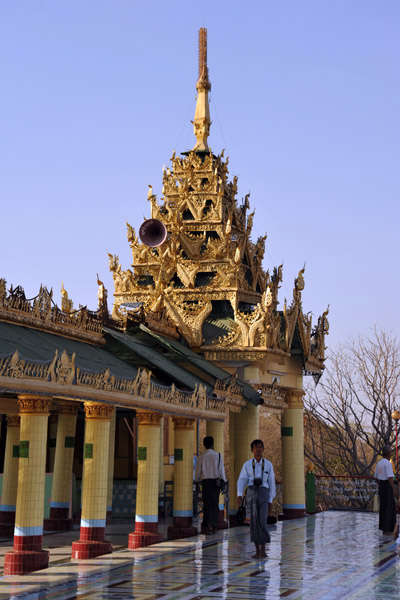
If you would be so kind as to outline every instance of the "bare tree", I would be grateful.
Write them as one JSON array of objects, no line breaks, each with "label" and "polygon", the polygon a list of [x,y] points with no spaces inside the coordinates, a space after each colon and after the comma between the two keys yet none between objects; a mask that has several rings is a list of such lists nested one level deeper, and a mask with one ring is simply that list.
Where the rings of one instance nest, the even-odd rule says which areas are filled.
[{"label": "bare tree", "polygon": [[370,475],[383,445],[388,444],[393,445],[395,440],[394,431],[395,425],[391,417],[392,411],[399,407],[400,395],[400,345],[394,334],[375,328],[370,336],[361,336],[339,347],[337,351],[332,353],[327,361],[326,371],[318,387],[308,387],[305,403],[305,456],[316,466],[319,473],[332,476],[343,475],[357,476]]}]

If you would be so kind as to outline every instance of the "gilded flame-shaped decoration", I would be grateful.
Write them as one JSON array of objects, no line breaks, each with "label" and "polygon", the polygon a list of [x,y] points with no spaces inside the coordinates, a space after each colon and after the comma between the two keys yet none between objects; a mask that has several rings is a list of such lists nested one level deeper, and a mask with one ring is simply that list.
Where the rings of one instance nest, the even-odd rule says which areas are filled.
[{"label": "gilded flame-shaped decoration", "polygon": [[[118,318],[128,306],[142,306],[147,317],[175,327],[177,332],[191,348],[201,350],[210,359],[236,355],[262,361],[265,354],[274,355],[277,361],[290,354],[296,328],[298,328],[304,356],[315,372],[322,372],[324,356],[324,337],[328,330],[326,315],[314,331],[311,326],[311,317],[303,315],[301,295],[305,285],[303,266],[295,280],[292,303],[280,310],[278,296],[283,273],[282,265],[273,269],[271,273],[263,268],[267,235],[260,236],[253,242],[252,235],[255,211],[250,211],[250,193],[238,202],[238,177],[229,178],[229,159],[224,157],[224,151],[215,156],[208,145],[209,119],[207,95],[211,85],[208,78],[206,31],[201,30],[199,51],[200,55],[197,89],[198,95],[194,123],[197,142],[194,149],[179,156],[173,151],[170,166],[163,168],[162,193],[159,201],[150,185],[147,194],[152,218],[162,221],[167,230],[167,239],[159,246],[150,248],[139,240],[133,227],[127,223],[127,238],[132,251],[132,269],[123,270],[116,255],[109,255],[115,286],[113,316]],[[224,329],[218,328],[223,319]]]}]

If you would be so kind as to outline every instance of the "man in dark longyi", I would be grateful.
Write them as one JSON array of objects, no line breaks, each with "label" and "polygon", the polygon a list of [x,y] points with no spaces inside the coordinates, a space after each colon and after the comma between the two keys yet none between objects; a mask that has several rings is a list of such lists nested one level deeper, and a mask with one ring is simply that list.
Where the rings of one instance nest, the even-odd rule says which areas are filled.
[{"label": "man in dark longyi", "polygon": [[396,520],[396,505],[395,500],[396,492],[394,482],[394,477],[393,468],[390,459],[392,451],[390,445],[385,445],[382,450],[383,457],[378,463],[375,470],[374,476],[378,482],[380,506],[379,515],[379,528],[383,533],[383,535],[391,535],[394,529]]},{"label": "man in dark longyi", "polygon": [[270,542],[270,537],[267,527],[267,518],[272,508],[272,501],[276,494],[275,487],[275,479],[273,467],[271,462],[263,458],[264,446],[262,440],[256,439],[251,444],[251,451],[253,452],[254,458],[245,462],[240,473],[237,484],[237,500],[239,505],[241,504],[244,491],[247,485],[246,503],[250,511],[250,525],[251,541],[255,543],[256,553],[252,558],[266,558],[265,544]]},{"label": "man in dark longyi", "polygon": [[218,528],[219,504],[218,506],[220,490],[217,486],[217,479],[219,478],[225,481],[225,476],[224,463],[221,454],[213,450],[214,440],[212,436],[206,436],[203,441],[205,452],[198,457],[195,469],[195,481],[202,483],[202,495],[204,512],[203,515],[203,524],[206,534],[211,534],[216,532]]}]

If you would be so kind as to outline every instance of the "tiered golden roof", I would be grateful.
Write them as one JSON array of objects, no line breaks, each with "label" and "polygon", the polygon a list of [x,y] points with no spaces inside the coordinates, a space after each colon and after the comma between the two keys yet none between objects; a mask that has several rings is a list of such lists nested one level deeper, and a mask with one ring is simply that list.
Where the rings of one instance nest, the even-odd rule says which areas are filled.
[{"label": "tiered golden roof", "polygon": [[240,204],[237,197],[237,176],[229,180],[228,158],[224,159],[224,151],[216,157],[208,146],[209,120],[208,93],[211,86],[208,80],[206,34],[200,29],[200,51],[198,93],[194,125],[197,141],[193,150],[171,158],[171,168],[164,169],[162,195],[160,203],[149,185],[148,197],[152,218],[163,222],[168,232],[165,242],[158,247],[152,248],[140,242],[133,227],[127,223],[128,241],[132,250],[132,270],[123,271],[116,255],[109,255],[115,285],[113,318],[122,318],[131,307],[142,306],[151,325],[171,335],[176,332],[183,337],[192,349],[201,349],[207,358],[214,360],[265,360],[268,356],[278,362],[290,354],[294,338],[301,344],[305,369],[318,374],[323,369],[324,353],[324,338],[328,330],[327,311],[319,318],[316,326],[312,328],[311,317],[303,314],[301,296],[304,285],[304,268],[295,280],[292,303],[288,307],[285,299],[283,311],[278,311],[278,292],[282,278],[282,265],[273,269],[272,274],[263,269],[266,235],[252,241],[254,211],[250,212],[249,193]]}]

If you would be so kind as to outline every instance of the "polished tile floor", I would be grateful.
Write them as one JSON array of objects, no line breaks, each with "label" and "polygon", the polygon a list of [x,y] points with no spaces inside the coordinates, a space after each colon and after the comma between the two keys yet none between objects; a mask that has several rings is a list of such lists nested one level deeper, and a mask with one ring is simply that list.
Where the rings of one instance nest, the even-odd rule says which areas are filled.
[{"label": "polished tile floor", "polygon": [[372,513],[340,512],[326,512],[307,518],[280,523],[271,528],[272,539],[266,560],[252,560],[253,548],[249,541],[249,527],[233,528],[208,537],[202,535],[195,538],[164,543],[136,551],[130,551],[121,546],[113,554],[88,561],[69,561],[65,556],[59,559],[53,554],[51,566],[45,570],[25,576],[4,576],[0,578],[0,599],[23,600],[63,600],[75,598],[89,600],[183,600],[240,599],[253,600],[283,598],[290,600],[398,600],[400,596],[400,564],[393,539],[383,539],[377,529],[377,515]]}]

